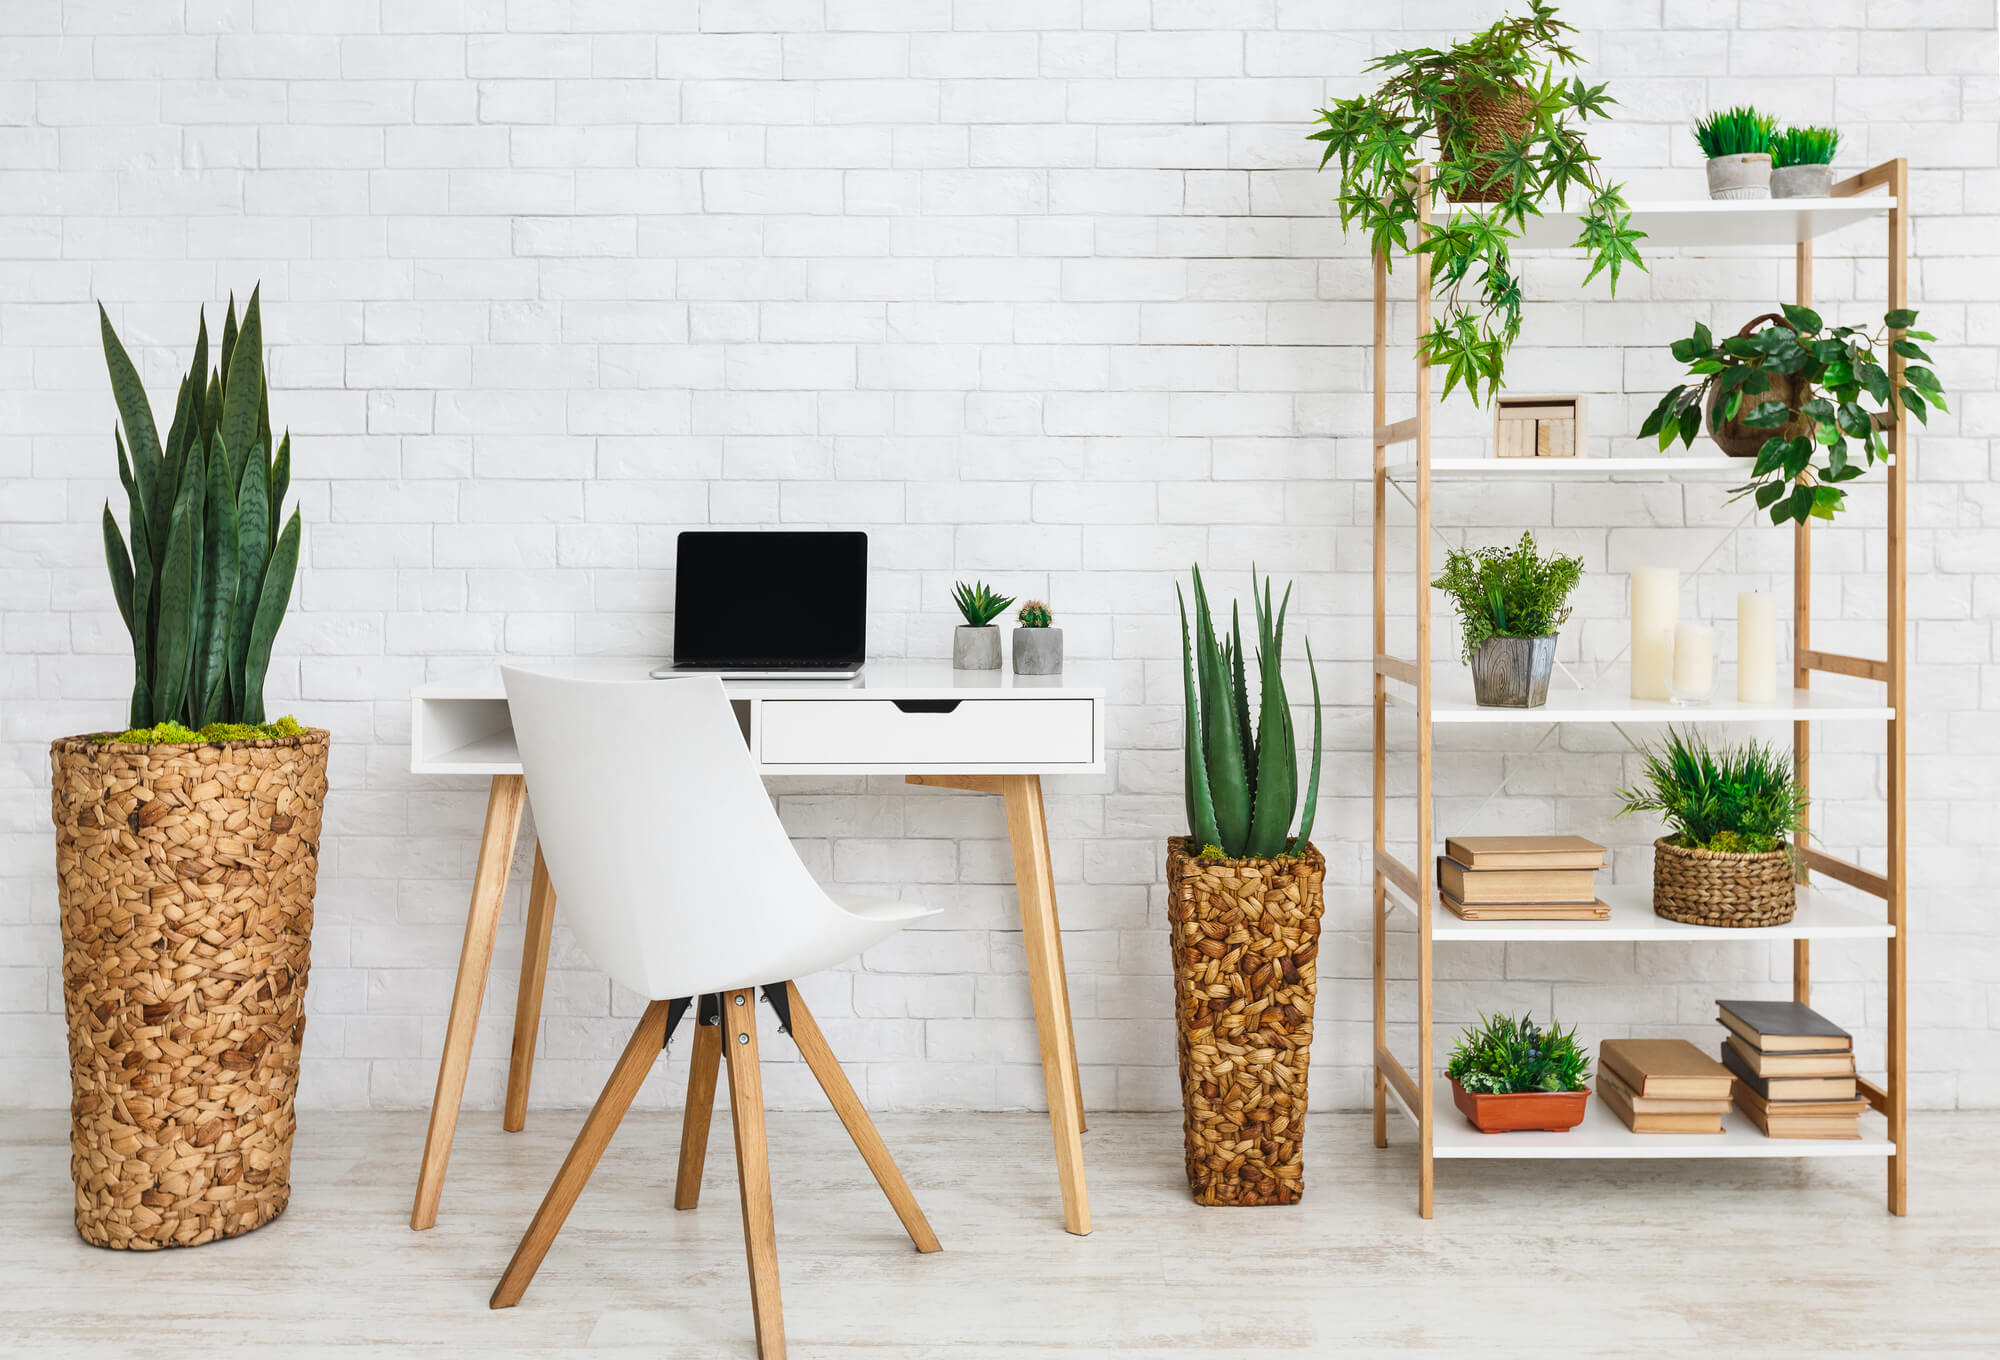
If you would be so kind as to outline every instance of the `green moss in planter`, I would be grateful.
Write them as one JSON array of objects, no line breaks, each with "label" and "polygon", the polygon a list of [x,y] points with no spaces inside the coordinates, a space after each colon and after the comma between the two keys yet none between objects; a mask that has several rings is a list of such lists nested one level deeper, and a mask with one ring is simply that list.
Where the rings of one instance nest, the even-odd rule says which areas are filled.
[{"label": "green moss in planter", "polygon": [[1585,1091],[1590,1074],[1590,1061],[1575,1038],[1574,1031],[1539,1027],[1529,1014],[1520,1018],[1482,1014],[1479,1024],[1460,1033],[1447,1068],[1447,1075],[1472,1094],[1500,1094]]},{"label": "green moss in planter", "polygon": [[99,743],[166,744],[282,739],[300,735],[304,730],[292,715],[286,715],[274,722],[261,724],[214,722],[195,730],[173,721],[166,721],[148,728],[138,728],[115,734],[102,734],[91,739]]}]

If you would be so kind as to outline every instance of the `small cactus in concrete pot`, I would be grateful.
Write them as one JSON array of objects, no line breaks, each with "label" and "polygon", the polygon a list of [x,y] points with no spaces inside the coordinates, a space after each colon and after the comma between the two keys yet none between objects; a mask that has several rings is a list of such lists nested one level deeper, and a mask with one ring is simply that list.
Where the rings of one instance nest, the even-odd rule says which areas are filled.
[{"label": "small cactus in concrete pot", "polygon": [[1018,627],[1014,631],[1013,652],[1013,669],[1017,675],[1048,675],[1061,673],[1063,663],[1063,630],[1052,626],[1052,613],[1046,604],[1038,600],[1029,600],[1023,604],[1017,614]]}]

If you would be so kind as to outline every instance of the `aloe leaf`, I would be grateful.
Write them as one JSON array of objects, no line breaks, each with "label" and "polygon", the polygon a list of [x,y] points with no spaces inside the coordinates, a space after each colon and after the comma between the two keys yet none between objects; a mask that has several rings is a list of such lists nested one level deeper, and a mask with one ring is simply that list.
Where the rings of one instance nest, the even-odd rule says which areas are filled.
[{"label": "aloe leaf", "polygon": [[1240,624],[1240,607],[1232,601],[1231,645],[1230,649],[1231,695],[1237,718],[1243,765],[1249,777],[1249,791],[1253,806],[1256,797],[1257,737],[1251,728],[1247,698],[1245,657]]},{"label": "aloe leaf", "polygon": [[1218,829],[1202,751],[1194,662],[1189,633],[1186,604],[1177,582],[1176,590],[1182,625],[1185,716],[1184,725],[1184,766],[1185,800],[1190,822],[1190,831],[1197,853],[1207,845],[1220,845],[1221,836]]},{"label": "aloe leaf", "polygon": [[1234,706],[1227,696],[1227,686],[1206,594],[1197,566],[1194,573],[1196,615],[1194,643],[1198,656],[1207,776],[1221,840],[1216,843],[1231,858],[1241,858],[1248,836],[1251,811],[1247,772],[1243,764],[1241,740],[1237,728]]},{"label": "aloe leaf", "polygon": [[1285,844],[1297,798],[1296,752],[1282,674],[1281,624],[1272,618],[1268,581],[1258,606],[1260,630],[1260,702],[1259,725],[1262,738],[1258,777],[1260,792],[1250,830],[1248,854],[1265,859],[1277,855]]},{"label": "aloe leaf", "polygon": [[288,604],[299,554],[302,529],[299,512],[295,510],[278,539],[263,579],[246,660],[244,703],[238,720],[249,723],[264,722],[262,689],[274,640]]},{"label": "aloe leaf", "polygon": [[231,459],[227,484],[234,488],[243,463],[256,442],[259,408],[265,396],[261,349],[261,326],[257,290],[253,292],[244,312],[241,328],[232,338],[225,332],[225,375],[219,432]]},{"label": "aloe leaf", "polygon": [[1310,845],[1309,839],[1315,817],[1322,762],[1322,715],[1320,689],[1309,637],[1306,642],[1309,671],[1312,680],[1314,725],[1309,779],[1305,791],[1298,832],[1291,842],[1292,854],[1302,854]]},{"label": "aloe leaf", "polygon": [[238,566],[235,579],[236,597],[232,610],[228,654],[229,685],[240,711],[246,696],[246,667],[252,623],[269,556],[270,522],[262,449],[258,449],[245,461],[237,491]]},{"label": "aloe leaf", "polygon": [[133,597],[134,583],[133,570],[124,539],[107,500],[103,508],[102,525],[106,555],[115,599],[129,634],[133,632]]},{"label": "aloe leaf", "polygon": [[236,603],[240,548],[235,488],[230,479],[231,462],[223,435],[215,434],[206,467],[206,515],[203,580],[198,619],[202,641],[193,697],[202,726],[226,717],[213,706],[227,674],[232,615]]}]

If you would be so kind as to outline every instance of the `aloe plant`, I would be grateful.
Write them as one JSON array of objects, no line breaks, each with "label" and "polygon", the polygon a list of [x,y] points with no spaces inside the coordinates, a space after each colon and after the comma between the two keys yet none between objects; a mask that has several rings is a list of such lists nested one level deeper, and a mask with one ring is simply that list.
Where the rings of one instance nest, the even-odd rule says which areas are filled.
[{"label": "aloe plant", "polygon": [[164,446],[136,369],[100,304],[102,343],[123,431],[114,430],[120,478],[128,500],[129,545],[106,501],[102,532],[114,595],[133,642],[136,672],[128,722],[136,729],[172,721],[197,729],[214,722],[263,723],[263,686],[276,633],[283,620],[295,575],[302,531],[297,510],[274,537],[290,475],[289,432],[272,448],[258,293],[253,291],[238,326],[233,294],[226,314],[216,367],[210,371],[205,311],[201,318],[191,368],[181,383]]},{"label": "aloe plant", "polygon": [[[1198,565],[1192,574],[1195,609],[1194,637],[1190,636],[1185,596],[1181,597],[1186,718],[1184,733],[1185,793],[1192,838],[1205,855],[1211,847],[1229,859],[1264,858],[1304,853],[1313,826],[1321,766],[1322,721],[1319,686],[1308,639],[1306,647],[1313,688],[1314,726],[1310,774],[1300,806],[1296,739],[1281,670],[1284,624],[1291,587],[1274,610],[1268,577],[1260,595],[1253,567],[1252,589],[1259,691],[1259,716],[1254,732],[1250,724],[1245,651],[1238,608],[1232,604],[1229,638],[1218,640]],[[1296,835],[1289,834],[1295,811],[1300,819]]]},{"label": "aloe plant", "polygon": [[969,627],[986,627],[1013,602],[1013,597],[999,595],[984,582],[972,583],[959,582],[954,586],[953,599]]}]

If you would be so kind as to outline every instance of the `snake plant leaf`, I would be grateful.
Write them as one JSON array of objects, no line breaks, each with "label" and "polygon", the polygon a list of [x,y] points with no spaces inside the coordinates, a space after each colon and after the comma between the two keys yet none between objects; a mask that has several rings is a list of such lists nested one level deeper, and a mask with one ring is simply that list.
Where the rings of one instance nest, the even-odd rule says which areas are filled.
[{"label": "snake plant leaf", "polygon": [[269,495],[268,522],[275,523],[281,514],[283,501],[288,489],[290,470],[289,434],[288,430],[278,444],[276,456],[269,473]]},{"label": "snake plant leaf", "polygon": [[159,439],[152,412],[137,371],[108,318],[108,314],[100,302],[100,332],[114,397],[132,454],[134,477],[149,503],[154,493],[153,478],[161,457]]},{"label": "snake plant leaf", "polygon": [[219,366],[218,371],[225,387],[231,372],[236,344],[239,336],[233,290],[229,294],[221,340]]},{"label": "snake plant leaf", "polygon": [[219,377],[211,373],[201,409],[201,428],[205,431],[212,431],[219,427],[222,399],[221,386]]},{"label": "snake plant leaf", "polygon": [[171,515],[160,585],[159,637],[151,686],[160,720],[179,719],[187,685],[194,628],[193,607],[200,519],[196,503],[185,487]]},{"label": "snake plant leaf", "polygon": [[236,577],[236,593],[231,616],[228,669],[230,689],[240,706],[246,694],[246,667],[252,623],[269,556],[270,522],[262,448],[257,449],[245,460],[237,493],[238,566]]},{"label": "snake plant leaf", "polygon": [[1194,643],[1197,650],[1207,772],[1220,839],[1217,843],[1230,858],[1242,858],[1249,831],[1251,811],[1247,772],[1244,765],[1234,706],[1230,699],[1205,588],[1197,567],[1194,573],[1196,614]]},{"label": "snake plant leaf", "polygon": [[302,530],[299,512],[295,510],[274,547],[263,579],[245,665],[245,684],[241,722],[256,723],[265,722],[262,691],[274,639],[289,600],[299,553]]},{"label": "snake plant leaf", "polygon": [[1217,826],[1203,755],[1193,652],[1190,640],[1186,604],[1177,582],[1176,592],[1179,603],[1182,627],[1185,716],[1184,727],[1184,769],[1185,803],[1190,819],[1190,832],[1197,852],[1206,845],[1220,845],[1221,836]]},{"label": "snake plant leaf", "polygon": [[254,289],[232,343],[226,334],[225,382],[219,431],[231,460],[227,485],[235,487],[243,462],[256,444],[259,407],[265,397],[258,292]]},{"label": "snake plant leaf", "polygon": [[199,623],[201,637],[200,664],[191,693],[202,725],[223,718],[218,710],[223,682],[228,674],[232,616],[236,601],[240,546],[235,488],[230,479],[231,461],[223,435],[214,434],[207,463],[203,584]]},{"label": "snake plant leaf", "polygon": [[1292,854],[1303,854],[1310,844],[1309,840],[1315,817],[1322,762],[1322,715],[1320,687],[1309,638],[1305,641],[1309,672],[1312,682],[1314,727],[1309,779],[1305,791],[1298,831],[1291,842],[1290,849]]},{"label": "snake plant leaf", "polygon": [[112,582],[114,596],[122,618],[128,630],[135,638],[133,604],[134,577],[133,570],[124,539],[107,499],[103,508],[102,524],[106,556]]}]

